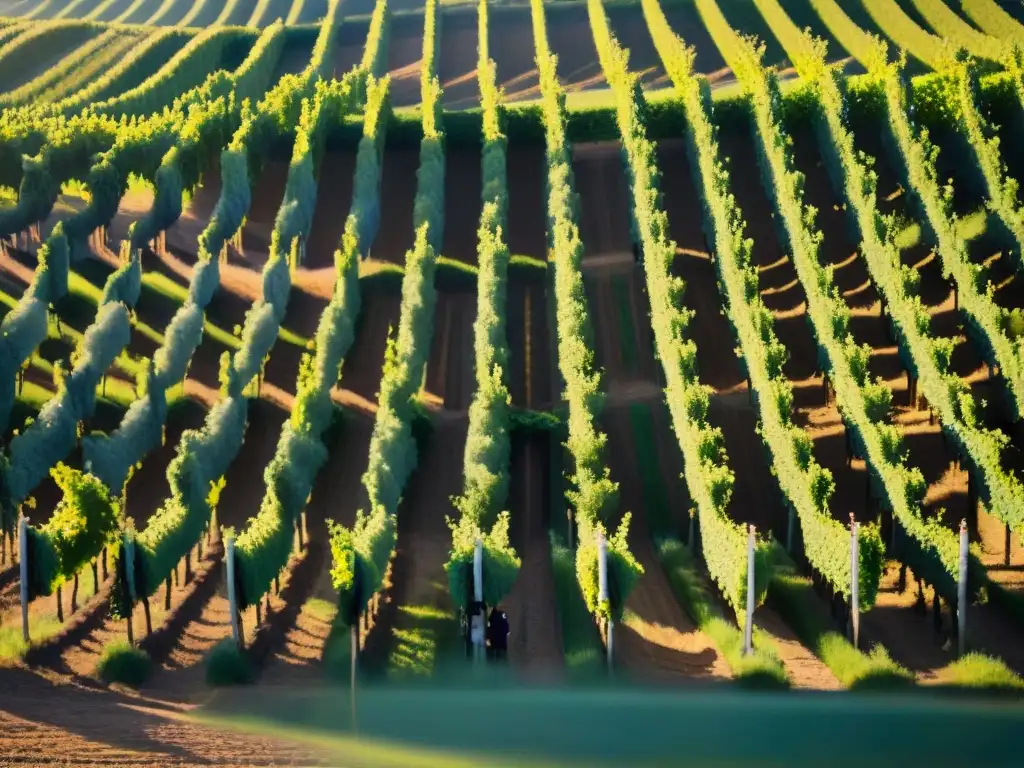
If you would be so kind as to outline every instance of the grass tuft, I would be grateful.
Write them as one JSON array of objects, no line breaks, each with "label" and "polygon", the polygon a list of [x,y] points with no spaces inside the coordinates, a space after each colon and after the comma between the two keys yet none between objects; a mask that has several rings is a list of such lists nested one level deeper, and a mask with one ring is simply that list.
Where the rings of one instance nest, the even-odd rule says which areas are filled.
[{"label": "grass tuft", "polygon": [[152,662],[148,655],[140,649],[134,647],[125,640],[118,640],[104,646],[101,658],[97,666],[97,675],[103,680],[109,683],[120,683],[137,689],[148,677],[152,667]]},{"label": "grass tuft", "polygon": [[211,686],[243,685],[252,682],[254,678],[253,669],[247,656],[237,646],[231,638],[224,638],[211,651],[206,660],[206,683]]},{"label": "grass tuft", "polygon": [[1007,667],[1003,661],[978,653],[969,653],[941,670],[938,675],[938,687],[962,693],[966,689],[980,692],[1013,694],[1019,696],[1024,694],[1024,680]]}]

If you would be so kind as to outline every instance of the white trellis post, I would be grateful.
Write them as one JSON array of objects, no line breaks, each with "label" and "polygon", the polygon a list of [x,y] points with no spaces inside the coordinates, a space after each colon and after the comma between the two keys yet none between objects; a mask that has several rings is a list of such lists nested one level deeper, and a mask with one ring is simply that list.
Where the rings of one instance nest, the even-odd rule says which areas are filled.
[{"label": "white trellis post", "polygon": [[[603,606],[609,599],[607,561],[607,541],[603,531],[598,531],[597,537],[598,555],[599,599],[599,604]],[[608,667],[612,670],[614,649],[614,623],[609,615],[607,622],[606,645],[606,654]]]},{"label": "white trellis post", "polygon": [[[483,544],[481,539],[477,538],[475,542],[473,568],[473,583],[475,607],[474,611],[478,609],[483,600]],[[485,647],[485,641],[480,637],[480,633],[473,633],[473,621],[482,626],[487,618],[481,614],[478,616],[475,612],[471,617],[471,633],[474,646],[474,662],[479,663],[483,658]]]},{"label": "white trellis post", "polygon": [[858,533],[859,525],[855,520],[852,512],[850,516],[851,542],[850,546],[851,568],[851,637],[853,645],[857,649],[859,642],[859,550]]},{"label": "white trellis post", "polygon": [[957,607],[958,627],[958,653],[962,657],[966,650],[967,616],[968,542],[968,529],[966,520],[962,520],[960,527],[960,539],[958,585],[958,603]]},{"label": "white trellis post", "polygon": [[750,655],[752,651],[752,640],[753,618],[755,603],[755,546],[756,530],[754,525],[750,525],[748,534],[747,595],[744,647],[744,655]]},{"label": "white trellis post", "polygon": [[28,519],[22,515],[19,520],[19,562],[20,584],[20,594],[23,638],[27,644],[30,640],[29,625],[29,593],[28,570],[28,536],[27,531]]},{"label": "white trellis post", "polygon": [[230,534],[225,540],[226,555],[227,585],[232,636],[236,646],[241,647],[236,592],[235,549],[235,542],[234,535]]}]

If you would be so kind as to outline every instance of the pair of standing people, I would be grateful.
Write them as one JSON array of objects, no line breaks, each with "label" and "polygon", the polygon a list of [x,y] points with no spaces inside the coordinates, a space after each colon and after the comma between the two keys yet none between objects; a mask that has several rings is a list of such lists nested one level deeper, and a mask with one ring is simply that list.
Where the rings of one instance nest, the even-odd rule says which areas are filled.
[{"label": "pair of standing people", "polygon": [[507,657],[508,637],[510,630],[507,614],[496,606],[492,608],[485,624],[486,606],[481,602],[475,602],[470,605],[467,638],[467,654],[472,656],[474,646],[487,647],[487,658],[492,661],[504,661]]}]

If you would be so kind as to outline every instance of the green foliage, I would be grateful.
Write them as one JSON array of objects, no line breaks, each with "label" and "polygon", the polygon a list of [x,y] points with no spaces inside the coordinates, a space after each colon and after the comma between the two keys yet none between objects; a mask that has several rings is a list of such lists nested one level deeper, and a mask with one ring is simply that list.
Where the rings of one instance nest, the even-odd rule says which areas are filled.
[{"label": "green foliage", "polygon": [[592,345],[593,332],[590,325],[580,266],[583,250],[576,221],[577,203],[573,185],[570,146],[566,131],[565,96],[558,82],[555,58],[549,49],[543,4],[538,0],[531,2],[546,138],[548,239],[553,273],[559,368],[565,387],[564,397],[568,405],[568,437],[566,446],[573,459],[574,470],[570,480],[573,487],[567,494],[574,509],[579,538],[584,545],[576,558],[577,575],[588,609],[594,614],[620,616],[630,589],[642,570],[625,548],[625,537],[611,536],[609,550],[610,605],[598,605],[594,577],[597,553],[596,537],[605,533],[604,523],[614,516],[618,499],[618,486],[611,479],[603,458],[606,436],[598,432],[596,426],[602,402],[600,374],[595,370]]},{"label": "green foliage", "polygon": [[[927,487],[919,470],[906,467],[898,429],[885,422],[886,413],[877,406],[884,401],[875,394],[883,391],[884,383],[870,381],[866,363],[870,350],[856,346],[849,330],[850,310],[836,288],[829,270],[822,267],[817,256],[821,241],[821,232],[813,232],[814,209],[803,207],[802,177],[794,170],[789,142],[781,127],[778,114],[781,101],[776,77],[762,68],[759,54],[748,41],[735,37],[735,57],[731,63],[749,95],[753,114],[753,132],[763,183],[776,209],[780,240],[790,248],[794,266],[807,297],[808,315],[855,450],[867,459],[873,491],[899,522],[899,557],[932,584],[936,584],[945,598],[956,600],[957,544],[954,534],[922,518],[919,507]],[[801,62],[818,94],[833,88],[835,73],[824,65],[812,66],[810,57]],[[980,588],[983,576],[976,561],[972,560],[972,594]],[[874,202],[874,182],[863,199]],[[852,142],[844,128],[843,141]]]},{"label": "green foliage", "polygon": [[482,542],[483,566],[483,588],[484,602],[489,605],[497,605],[505,598],[515,584],[521,562],[510,545],[509,534],[509,512],[501,512],[488,533],[483,534],[477,520],[470,514],[464,513],[457,522],[447,520],[452,533],[452,548],[445,568],[448,575],[450,593],[456,605],[464,605],[472,598],[473,590],[472,580],[475,546],[478,539]]},{"label": "green foliage", "polygon": [[[689,151],[696,184],[704,201],[704,227],[714,239],[718,274],[727,298],[727,313],[736,335],[761,419],[759,431],[774,461],[775,475],[789,506],[795,511],[801,524],[806,554],[812,566],[841,594],[849,594],[851,586],[848,530],[831,516],[830,504],[835,485],[830,472],[817,463],[809,449],[810,437],[792,421],[792,389],[783,369],[789,353],[775,335],[773,318],[756,288],[758,284],[757,270],[751,259],[753,242],[744,235],[745,224],[730,189],[729,175],[719,158],[716,133],[711,118],[710,92],[692,75],[693,52],[677,41],[657,3],[643,3],[654,37],[680,94],[687,116]],[[860,527],[860,597],[863,608],[872,606],[881,572],[883,545],[876,525]],[[763,12],[782,10],[773,3],[757,0]],[[770,15],[774,27],[778,20]]]},{"label": "green foliage", "polygon": [[[977,407],[968,386],[950,367],[951,340],[935,338],[929,334],[930,316],[922,302],[914,280],[915,273],[902,265],[898,246],[893,242],[894,232],[877,208],[876,189],[877,178],[855,150],[853,138],[845,124],[845,105],[836,73],[824,65],[824,56],[818,59],[817,75],[809,68],[803,70],[815,83],[820,111],[816,123],[825,159],[832,165],[834,178],[841,179],[848,212],[861,237],[861,251],[874,285],[884,300],[902,352],[901,358],[916,376],[931,408],[937,411],[945,433],[966,456],[969,470],[974,473],[982,488],[981,496],[993,513],[1014,527],[1024,524],[1024,483],[1002,467],[1001,455],[1005,442],[1002,434],[979,425],[975,415]],[[944,575],[939,586],[945,595],[953,599],[955,585]],[[969,88],[969,79],[961,66],[960,89]],[[951,578],[956,572],[956,560],[944,561]]]},{"label": "green foliage", "polygon": [[862,0],[865,9],[881,31],[898,46],[933,69],[939,69],[943,58],[947,53],[947,43],[942,39],[921,28],[900,6],[896,0]]},{"label": "green foliage", "polygon": [[62,493],[62,498],[49,521],[40,528],[30,527],[30,593],[34,596],[50,595],[60,585],[72,579],[83,566],[97,557],[110,539],[118,524],[118,510],[102,482],[94,476],[59,463],[50,473]]},{"label": "green foliage", "polygon": [[962,19],[942,0],[911,0],[914,7],[936,34],[950,45],[965,49],[975,56],[995,62],[1001,62],[1006,52],[1007,47],[1003,40],[979,32]]},{"label": "green foliage", "polygon": [[958,4],[962,10],[983,32],[994,37],[1008,38],[1017,43],[1024,43],[1024,26],[1006,11],[994,0],[961,0]]},{"label": "green foliage", "polygon": [[207,686],[218,687],[234,685],[243,685],[253,682],[255,675],[249,658],[234,642],[231,638],[225,638],[216,644],[205,659],[205,679]]},{"label": "green foliage", "polygon": [[135,688],[140,687],[150,674],[152,667],[152,661],[146,653],[130,644],[125,639],[105,644],[96,671],[98,676],[104,681],[120,683]]},{"label": "green foliage", "polygon": [[[685,336],[692,313],[681,306],[685,284],[669,270],[677,248],[668,237],[667,218],[658,201],[658,175],[653,144],[648,140],[642,120],[643,102],[634,75],[629,72],[626,56],[615,40],[600,2],[587,3],[604,72],[616,97],[619,128],[622,136],[633,203],[632,224],[642,250],[657,355],[664,369],[667,402],[683,457],[686,482],[698,513],[705,561],[712,577],[737,616],[745,610],[747,586],[747,535],[745,527],[732,521],[727,512],[735,476],[729,467],[721,431],[708,422],[709,390],[700,384],[697,373],[695,344]],[[766,542],[757,543],[755,577],[756,601],[763,600],[769,577]]]},{"label": "green foliage", "polygon": [[[508,540],[508,513],[501,511],[508,497],[510,451],[510,396],[502,375],[509,356],[506,329],[507,278],[509,255],[503,236],[504,212],[507,206],[505,139],[500,130],[499,94],[495,81],[495,67],[481,48],[480,89],[484,93],[483,204],[478,234],[478,260],[477,311],[474,326],[474,367],[477,387],[469,411],[469,423],[464,459],[465,486],[462,495],[451,500],[460,516],[456,522],[448,521],[454,541],[446,568],[454,604],[463,605],[472,595],[471,575],[476,540],[482,540],[484,562],[483,586],[486,604],[497,605],[513,587],[520,563]],[[481,25],[486,31],[486,4],[480,4]]]},{"label": "green foliage", "polygon": [[[362,478],[370,503],[369,511],[359,510],[351,530],[331,524],[332,580],[339,592],[342,615],[357,615],[380,588],[396,542],[396,515],[405,485],[417,462],[417,444],[414,433],[419,411],[414,400],[421,385],[432,339],[436,292],[434,281],[437,264],[434,244],[440,245],[444,213],[444,138],[439,127],[440,87],[435,83],[424,89],[423,128],[414,215],[416,238],[413,248],[406,254],[404,274],[402,278],[400,319],[397,335],[389,335],[366,471]],[[353,210],[366,210],[371,189],[379,197],[380,150],[371,153],[368,145],[358,158],[369,165],[362,172],[365,193],[354,195]],[[352,236],[347,242],[349,250],[368,249],[372,243]],[[365,128],[364,138],[382,142],[385,130]],[[390,114],[383,108],[372,117],[386,120]],[[355,220],[348,231],[353,234],[360,222]],[[380,201],[374,201],[371,205],[376,212]],[[357,182],[362,175],[357,168]]]}]

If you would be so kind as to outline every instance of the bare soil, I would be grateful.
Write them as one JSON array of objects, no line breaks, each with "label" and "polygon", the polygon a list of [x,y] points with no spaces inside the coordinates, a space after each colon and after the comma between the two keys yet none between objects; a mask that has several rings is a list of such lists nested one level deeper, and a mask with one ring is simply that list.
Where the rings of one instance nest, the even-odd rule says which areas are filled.
[{"label": "bare soil", "polygon": [[478,260],[478,230],[482,205],[481,200],[482,190],[481,151],[479,147],[452,147],[445,150],[445,205],[444,236],[441,252],[444,256],[470,264],[476,264]]},{"label": "bare soil", "polygon": [[[0,751],[10,763],[37,764],[41,759],[63,765],[117,765],[126,768],[139,768],[156,764],[182,766],[218,765],[223,766],[326,764],[312,750],[246,734],[242,736],[198,725],[186,719],[189,709],[138,695],[86,687],[61,676],[39,674],[22,669],[0,669]],[[45,755],[41,754],[41,745],[45,745]]]},{"label": "bare soil", "polygon": [[242,231],[242,248],[240,252],[229,245],[229,263],[257,270],[261,270],[269,257],[274,222],[283,199],[287,180],[288,162],[283,160],[267,159],[252,191],[252,201]]},{"label": "bare soil", "polygon": [[473,350],[473,326],[476,314],[476,294],[463,292],[439,291],[435,310],[434,331],[424,387],[428,402],[436,403],[448,411],[465,412],[468,408],[475,389]]},{"label": "bare soil", "polygon": [[[417,170],[419,166],[419,149],[405,147],[385,150],[381,183],[381,225],[370,250],[370,255],[377,260],[404,265],[406,252],[414,245],[413,211],[417,185]],[[395,41],[393,37],[390,50],[394,51]]]},{"label": "bare soil", "polygon": [[601,423],[608,436],[606,455],[613,480],[620,485],[620,510],[633,512],[629,541],[631,550],[645,571],[626,601],[626,612],[616,639],[617,661],[629,676],[644,682],[669,682],[681,684],[698,680],[730,677],[728,666],[709,639],[699,631],[680,606],[662,569],[653,546],[647,518],[651,511],[644,496],[628,405],[606,407]]},{"label": "bare soil", "polygon": [[551,356],[552,338],[548,322],[548,302],[544,281],[528,281],[515,278],[509,281],[507,309],[507,334],[510,352],[509,369],[506,373],[506,380],[509,387],[513,406],[544,410],[549,409],[553,403],[553,396]]},{"label": "bare soil", "polygon": [[645,89],[653,89],[670,87],[671,83],[653,43],[646,21],[640,8],[610,8],[606,11],[614,35],[624,49],[629,51],[630,70],[640,77],[640,82]]},{"label": "bare soil", "polygon": [[374,293],[363,297],[356,337],[343,365],[341,385],[344,390],[352,395],[354,399],[375,409],[389,329],[397,333],[400,311],[400,297],[396,294]]},{"label": "bare soil", "polygon": [[576,190],[580,200],[579,228],[584,247],[584,260],[606,256],[618,258],[626,256],[632,261],[632,243],[629,214],[630,203],[629,192],[621,157],[619,144],[614,141],[573,145],[573,169]]},{"label": "bare soil", "polygon": [[182,433],[188,429],[198,429],[202,427],[206,414],[205,409],[198,404],[189,400],[176,410],[168,420],[165,430],[165,439],[162,445],[146,455],[141,467],[135,470],[128,483],[126,492],[127,506],[126,513],[134,522],[137,530],[142,530],[150,518],[160,507],[167,498],[169,493],[166,477],[167,467],[177,454],[177,449]]},{"label": "bare soil", "polygon": [[[462,650],[460,643],[448,644],[459,636],[457,620],[444,568],[451,546],[451,533],[444,518],[457,514],[449,499],[463,490],[462,463],[468,423],[462,416],[454,418],[438,418],[426,445],[421,447],[417,467],[410,478],[398,514],[398,538],[390,575],[390,585],[374,626],[367,638],[363,655],[364,669],[371,673],[400,674],[429,674]],[[418,646],[415,639],[407,639],[410,632],[433,644],[432,649]],[[438,619],[427,618],[421,612],[437,613]],[[425,619],[433,626],[429,629],[424,628]],[[439,616],[452,616],[449,621]]]},{"label": "bare soil", "polygon": [[551,464],[548,458],[550,440],[544,435],[513,436],[510,469],[511,481],[509,503],[511,541],[522,561],[518,579],[503,605],[510,622],[509,658],[513,665],[548,682],[558,678],[564,666],[561,627],[553,585],[554,578],[549,535],[550,502],[549,475]]},{"label": "bare soil", "polygon": [[389,92],[392,106],[397,107],[416,105],[420,102],[420,83],[423,30],[423,15],[394,17],[391,22],[388,47],[388,61],[387,66],[391,81]]},{"label": "bare soil", "polygon": [[344,230],[346,218],[351,207],[356,163],[356,153],[354,149],[349,151],[328,151],[321,161],[318,179],[317,200],[306,246],[304,270],[330,270],[333,275],[334,255],[339,246]]},{"label": "bare soil", "polygon": [[248,422],[242,446],[225,475],[225,485],[221,493],[216,512],[216,522],[221,527],[234,527],[239,532],[245,528],[249,519],[257,514],[265,494],[264,470],[273,457],[281,430],[288,413],[266,401],[255,399],[248,404]]},{"label": "bare soil", "polygon": [[[332,75],[333,79],[340,79],[351,70],[360,64],[363,54],[368,32],[368,26],[360,24],[342,23],[338,31],[336,43],[334,47]],[[314,5],[314,2],[307,2],[306,7]],[[315,18],[322,18],[322,12]],[[304,7],[303,15],[307,15]]]},{"label": "bare soil", "polygon": [[477,70],[477,38],[478,26],[476,13],[454,15],[446,15],[440,27],[438,62],[438,77],[443,90],[442,102],[446,110],[470,109],[479,106],[480,99]]},{"label": "bare soil", "polygon": [[586,5],[561,7],[557,9],[547,9],[547,30],[550,49],[558,57],[557,68],[560,81],[566,91],[571,92],[603,87],[607,84],[601,69],[593,38]]},{"label": "bare soil", "polygon": [[542,145],[511,144],[508,148],[507,159],[508,211],[507,229],[505,234],[510,253],[514,255],[525,255],[543,261],[547,261],[547,215],[545,195],[546,162]]},{"label": "bare soil", "polygon": [[[531,13],[530,8],[499,8],[491,10],[489,33],[489,54],[496,64],[498,85],[505,91],[505,101],[512,102],[540,97],[539,76],[536,64]],[[510,171],[515,167],[510,163]]]},{"label": "bare soil", "polygon": [[221,193],[221,176],[219,156],[210,168],[205,171],[198,186],[194,190],[188,207],[183,211],[182,215],[166,232],[166,241],[169,246],[194,256],[197,250],[197,238],[208,224]]},{"label": "bare soil", "polygon": [[310,61],[314,44],[313,38],[297,38],[292,41],[286,43],[277,64],[274,75],[269,82],[276,83],[282,77],[288,74],[297,74],[303,71]]}]

